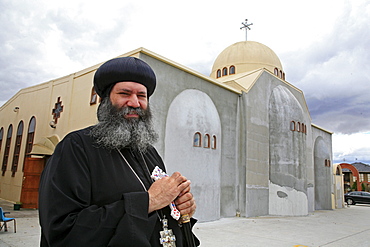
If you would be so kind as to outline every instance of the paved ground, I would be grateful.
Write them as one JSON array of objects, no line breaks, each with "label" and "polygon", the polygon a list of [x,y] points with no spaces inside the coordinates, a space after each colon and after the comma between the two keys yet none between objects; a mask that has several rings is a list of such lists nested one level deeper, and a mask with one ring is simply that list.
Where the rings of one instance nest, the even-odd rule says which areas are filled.
[{"label": "paved ground", "polygon": [[[271,217],[239,218],[235,217],[222,219],[217,221],[200,223],[197,224],[194,231],[201,241],[201,247],[225,247],[229,246],[238,247],[246,246],[257,247],[263,246],[276,247],[320,246],[331,247],[353,246],[360,247],[370,247],[370,205],[357,205],[342,209],[322,211],[317,211],[307,216],[301,217]],[[17,229],[17,233],[13,232],[14,228],[12,222],[8,223],[8,232],[0,231],[0,247],[34,247],[39,246],[40,232],[40,228],[38,222],[38,214],[37,210],[32,210],[22,209],[18,211],[13,211],[13,204],[0,199],[0,206],[6,211],[11,212],[6,216],[16,218]]]}]

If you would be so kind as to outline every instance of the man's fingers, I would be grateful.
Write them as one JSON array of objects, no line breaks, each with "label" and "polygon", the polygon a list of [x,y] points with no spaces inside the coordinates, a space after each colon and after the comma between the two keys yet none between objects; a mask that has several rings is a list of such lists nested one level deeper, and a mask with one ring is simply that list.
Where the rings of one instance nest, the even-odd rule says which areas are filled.
[{"label": "man's fingers", "polygon": [[174,172],[171,176],[171,178],[179,184],[183,183],[183,182],[187,181],[187,178],[183,176],[178,172]]},{"label": "man's fingers", "polygon": [[192,198],[193,199],[184,202],[180,204],[176,203],[179,201],[175,201],[175,203],[178,210],[180,211],[181,215],[188,214],[191,216],[195,213],[196,208],[196,204],[194,199]]},{"label": "man's fingers", "polygon": [[193,195],[189,192],[187,193],[186,193],[178,197],[175,201],[176,204],[180,204],[179,205],[184,203],[193,199]]}]

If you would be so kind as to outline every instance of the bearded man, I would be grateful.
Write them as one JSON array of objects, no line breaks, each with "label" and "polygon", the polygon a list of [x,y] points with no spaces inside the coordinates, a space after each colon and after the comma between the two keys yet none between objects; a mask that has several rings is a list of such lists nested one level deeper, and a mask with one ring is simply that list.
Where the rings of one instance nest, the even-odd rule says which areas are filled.
[{"label": "bearded man", "polygon": [[[41,176],[39,195],[39,211],[41,230],[41,246],[63,247],[74,246],[135,246],[139,247],[160,246],[186,246],[181,228],[177,221],[171,217],[171,210],[169,206],[173,200],[181,214],[193,215],[197,206],[190,191],[190,182],[178,172],[153,182],[151,174],[156,165],[165,172],[165,167],[161,158],[152,145],[158,137],[152,126],[151,113],[148,100],[156,88],[156,77],[150,66],[140,59],[132,57],[123,57],[110,60],[99,67],[94,76],[94,88],[102,100],[97,113],[99,124],[70,133],[58,144]],[[169,232],[171,236],[166,241],[160,234]],[[196,220],[192,219],[190,223],[194,224]]]}]

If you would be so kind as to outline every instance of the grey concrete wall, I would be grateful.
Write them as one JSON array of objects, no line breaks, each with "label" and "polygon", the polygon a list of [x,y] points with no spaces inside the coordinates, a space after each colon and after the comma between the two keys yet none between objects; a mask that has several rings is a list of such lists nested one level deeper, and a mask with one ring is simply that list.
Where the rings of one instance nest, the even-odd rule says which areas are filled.
[{"label": "grey concrete wall", "polygon": [[[316,199],[314,159],[314,136],[308,109],[302,92],[287,84],[267,72],[263,73],[248,93],[238,94],[216,85],[205,79],[187,72],[151,57],[141,54],[141,58],[150,64],[156,73],[158,82],[157,89],[149,101],[154,114],[154,122],[161,138],[155,146],[166,162],[169,171],[178,170],[192,180],[194,193],[200,205],[197,217],[204,221],[212,220],[222,217],[233,216],[237,213],[249,217],[265,215],[270,213],[285,215],[301,215],[313,210]],[[217,133],[218,148],[216,152],[194,148],[191,141],[196,131],[203,133]],[[307,133],[294,133],[289,130],[291,120],[303,122],[307,128]],[[191,113],[199,115],[181,128],[178,124]],[[294,202],[290,207],[276,207],[283,199],[289,203]],[[203,112],[198,106],[209,108],[210,112]],[[323,138],[331,141],[331,134]],[[211,118],[212,124],[207,122]],[[176,142],[176,138],[183,141]],[[205,210],[209,207],[211,212]],[[181,158],[181,162],[175,162]],[[273,168],[270,173],[271,164]]]},{"label": "grey concrete wall", "polygon": [[[152,67],[156,74],[157,78],[157,89],[150,99],[150,104],[152,108],[154,117],[154,123],[160,137],[159,141],[155,145],[157,149],[166,162],[167,158],[176,157],[181,157],[183,164],[190,164],[197,157],[201,160],[204,158],[198,156],[196,150],[185,152],[181,149],[180,143],[166,143],[166,136],[167,120],[169,116],[169,110],[176,97],[186,90],[190,89],[197,90],[207,95],[214,105],[217,111],[220,120],[221,128],[220,136],[217,138],[221,153],[219,174],[221,174],[219,183],[220,189],[219,194],[220,202],[219,209],[211,215],[197,215],[203,221],[213,220],[218,217],[234,216],[238,207],[237,195],[238,197],[237,187],[238,176],[237,165],[237,136],[238,134],[236,121],[237,117],[239,94],[228,90],[203,79],[146,55],[142,54],[140,58],[144,60]],[[205,193],[201,187],[207,174],[201,174],[194,169],[191,174],[183,174],[192,180],[193,193],[202,197],[195,199],[201,203],[206,200],[206,196],[201,196]],[[192,140],[196,129],[188,133],[187,139]],[[171,150],[171,154],[167,153],[166,150]],[[171,169],[171,164],[165,164]],[[170,149],[167,149],[167,145],[171,145]],[[180,172],[184,169],[178,167]],[[196,179],[200,176],[204,176],[200,179]],[[192,142],[187,145],[192,145]],[[211,190],[210,193],[215,191]]]},{"label": "grey concrete wall", "polygon": [[268,189],[269,185],[268,181],[269,173],[269,102],[271,91],[270,87],[272,78],[269,74],[263,73],[259,79],[246,95],[245,106],[246,113],[245,117],[246,147],[246,203],[245,216],[250,217],[264,215],[268,215]]},{"label": "grey concrete wall", "polygon": [[[270,103],[270,172],[269,176],[270,180],[269,189],[269,215],[306,215],[308,212],[306,158],[306,143],[307,135],[301,130],[308,124],[303,121],[305,120],[303,109],[299,102],[287,88],[281,85],[274,88],[271,96]],[[294,120],[294,131],[291,124]]]},{"label": "grey concrete wall", "polygon": [[[166,124],[165,149],[165,160],[169,174],[179,170],[184,174],[189,174],[189,178],[192,182],[192,189],[194,197],[197,198],[197,209],[195,217],[202,221],[220,219],[220,188],[221,176],[220,172],[221,168],[221,143],[217,143],[221,138],[221,122],[216,107],[208,95],[198,90],[188,89],[180,93],[171,104],[169,110]],[[200,146],[193,146],[193,136],[200,134]],[[210,140],[206,140],[209,136]]]},{"label": "grey concrete wall", "polygon": [[[290,188],[297,192],[293,195],[290,191],[291,201],[299,200],[289,210],[281,208],[274,212],[275,214],[298,215],[307,214],[309,197],[313,195],[307,188],[312,174],[311,137],[312,132],[309,127],[311,123],[308,109],[302,92],[276,78],[267,72],[264,72],[246,95],[246,115],[245,119],[246,127],[246,204],[245,216],[269,215],[270,205],[275,208],[279,201],[285,200],[287,193]],[[307,127],[307,135],[303,135],[299,138],[292,133],[290,133],[289,126],[290,121],[294,119],[298,111],[297,121],[304,122]],[[274,157],[273,162],[278,162],[277,170],[287,167],[287,172],[280,172],[280,175],[273,172],[273,181],[279,180],[278,187],[269,180],[270,174],[269,170],[270,166],[270,151]],[[272,92],[278,86],[285,89],[280,94],[290,95],[275,104],[275,109],[270,109],[270,103]],[[277,153],[270,150],[270,139],[275,147],[281,145]],[[284,108],[287,105],[285,112],[279,112],[277,105]],[[291,166],[284,164],[287,160],[296,164]],[[294,103],[290,102],[283,102],[287,99],[293,99]],[[293,135],[284,140],[284,134]],[[292,172],[288,171],[293,167],[297,169]],[[270,111],[277,111],[275,115],[270,113]],[[273,115],[275,119],[271,120],[269,115]],[[279,152],[284,152],[279,156],[275,157]],[[285,141],[289,139],[289,143],[280,143]],[[284,133],[281,132],[280,128],[284,128]],[[258,201],[258,206],[252,202]],[[275,128],[277,130],[270,130],[270,127]],[[290,150],[289,146],[295,148]],[[280,122],[285,120],[287,123]],[[272,192],[273,196],[268,193]],[[283,174],[287,176],[279,176]],[[298,140],[300,144],[296,143]]]},{"label": "grey concrete wall", "polygon": [[[313,154],[314,166],[314,174],[315,178],[314,187],[315,198],[314,203],[315,210],[332,209],[332,196],[331,196],[334,192],[333,184],[332,167],[332,149],[331,142],[332,144],[331,134],[314,127],[312,127],[313,134],[312,138],[314,141],[314,150]],[[329,167],[325,166],[325,161],[326,159],[330,160],[331,166]]]}]

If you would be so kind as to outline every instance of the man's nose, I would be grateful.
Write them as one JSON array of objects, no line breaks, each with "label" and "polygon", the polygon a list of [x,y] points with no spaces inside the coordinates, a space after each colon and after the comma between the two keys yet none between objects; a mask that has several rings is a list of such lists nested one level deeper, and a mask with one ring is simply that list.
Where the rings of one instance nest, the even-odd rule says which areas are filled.
[{"label": "man's nose", "polygon": [[136,108],[140,106],[140,104],[137,96],[133,94],[129,99],[127,103],[128,106]]}]

